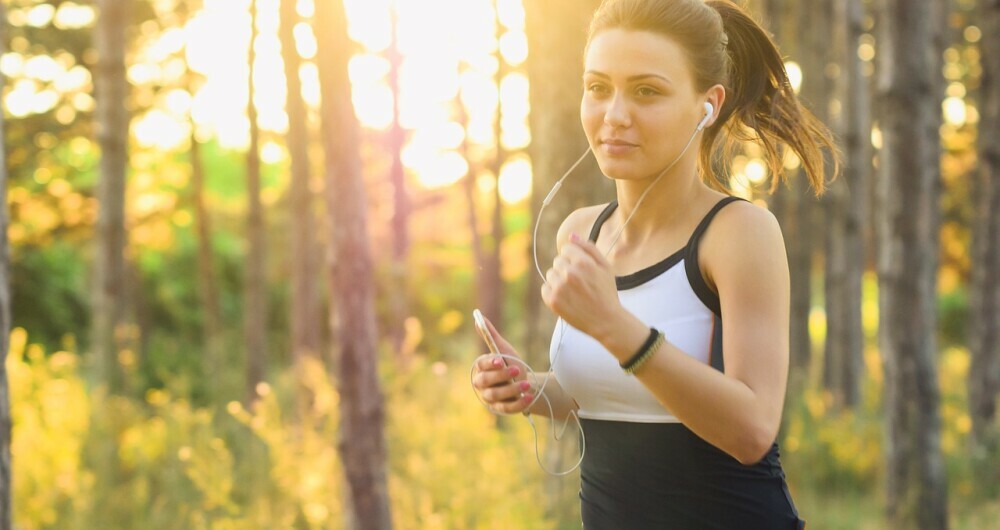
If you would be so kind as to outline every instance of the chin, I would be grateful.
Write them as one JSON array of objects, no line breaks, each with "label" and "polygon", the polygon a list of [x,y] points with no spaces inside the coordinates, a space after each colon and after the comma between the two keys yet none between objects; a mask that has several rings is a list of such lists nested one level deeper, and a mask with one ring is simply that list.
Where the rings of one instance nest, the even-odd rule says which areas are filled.
[{"label": "chin", "polygon": [[605,177],[615,180],[637,180],[645,177],[648,173],[639,171],[634,167],[629,167],[628,165],[619,163],[609,163],[605,161],[598,161],[598,165]]}]

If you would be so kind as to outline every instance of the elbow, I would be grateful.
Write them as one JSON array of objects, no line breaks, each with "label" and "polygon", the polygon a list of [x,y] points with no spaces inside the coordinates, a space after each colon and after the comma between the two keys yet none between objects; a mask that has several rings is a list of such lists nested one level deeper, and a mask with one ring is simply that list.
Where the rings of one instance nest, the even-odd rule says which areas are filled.
[{"label": "elbow", "polygon": [[739,463],[745,466],[751,466],[756,464],[762,460],[769,452],[778,434],[772,429],[761,427],[750,427],[744,431],[744,434],[739,441],[737,448],[731,454]]}]

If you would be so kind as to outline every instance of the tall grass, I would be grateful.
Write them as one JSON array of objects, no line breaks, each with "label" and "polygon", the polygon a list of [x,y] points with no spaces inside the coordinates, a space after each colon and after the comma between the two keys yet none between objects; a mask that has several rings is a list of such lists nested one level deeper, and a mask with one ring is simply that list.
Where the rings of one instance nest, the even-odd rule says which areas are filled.
[{"label": "tall grass", "polygon": [[[232,530],[268,528],[345,529],[346,498],[338,452],[338,395],[323,365],[310,362],[297,383],[289,370],[258,388],[259,399],[248,411],[238,401],[197,407],[185,393],[186,384],[148,390],[140,396],[107,396],[102,386],[89,384],[79,355],[72,351],[47,352],[30,342],[24,329],[14,329],[7,364],[12,396],[15,523],[23,530],[63,529]],[[396,529],[578,529],[577,476],[561,479],[564,487],[555,489],[536,464],[531,429],[520,417],[498,422],[476,402],[468,385],[468,365],[431,362],[418,353],[404,370],[388,357],[381,362],[383,389],[386,395],[389,487]],[[880,481],[882,473],[881,379],[875,350],[867,352],[869,372],[862,405],[853,411],[835,411],[829,395],[811,385],[788,406],[782,440],[782,456],[796,503],[812,529],[882,529]],[[1000,504],[972,491],[972,465],[965,449],[970,426],[964,403],[969,353],[950,347],[941,354],[943,448],[947,458],[954,529],[988,529],[1000,513]],[[560,498],[551,499],[550,491],[561,491]],[[109,446],[114,458],[102,456]]]}]

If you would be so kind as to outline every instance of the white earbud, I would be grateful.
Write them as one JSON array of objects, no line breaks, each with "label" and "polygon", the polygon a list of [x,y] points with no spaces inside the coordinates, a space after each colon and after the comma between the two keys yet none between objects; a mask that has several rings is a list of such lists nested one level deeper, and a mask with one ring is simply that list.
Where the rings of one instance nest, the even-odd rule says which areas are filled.
[{"label": "white earbud", "polygon": [[698,125],[696,130],[701,131],[707,124],[713,116],[714,112],[714,107],[711,102],[705,102],[704,105],[705,113],[704,117]]}]

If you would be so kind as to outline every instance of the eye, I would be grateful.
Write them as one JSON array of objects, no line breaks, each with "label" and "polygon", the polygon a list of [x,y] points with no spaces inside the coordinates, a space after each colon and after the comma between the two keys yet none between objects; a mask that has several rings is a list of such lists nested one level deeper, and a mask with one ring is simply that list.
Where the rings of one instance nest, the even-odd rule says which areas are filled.
[{"label": "eye", "polygon": [[591,93],[595,95],[604,95],[608,93],[608,89],[604,84],[600,83],[592,83],[586,86],[586,91]]},{"label": "eye", "polygon": [[654,88],[647,86],[642,86],[636,89],[637,95],[644,96],[651,96],[658,95],[660,92]]}]

